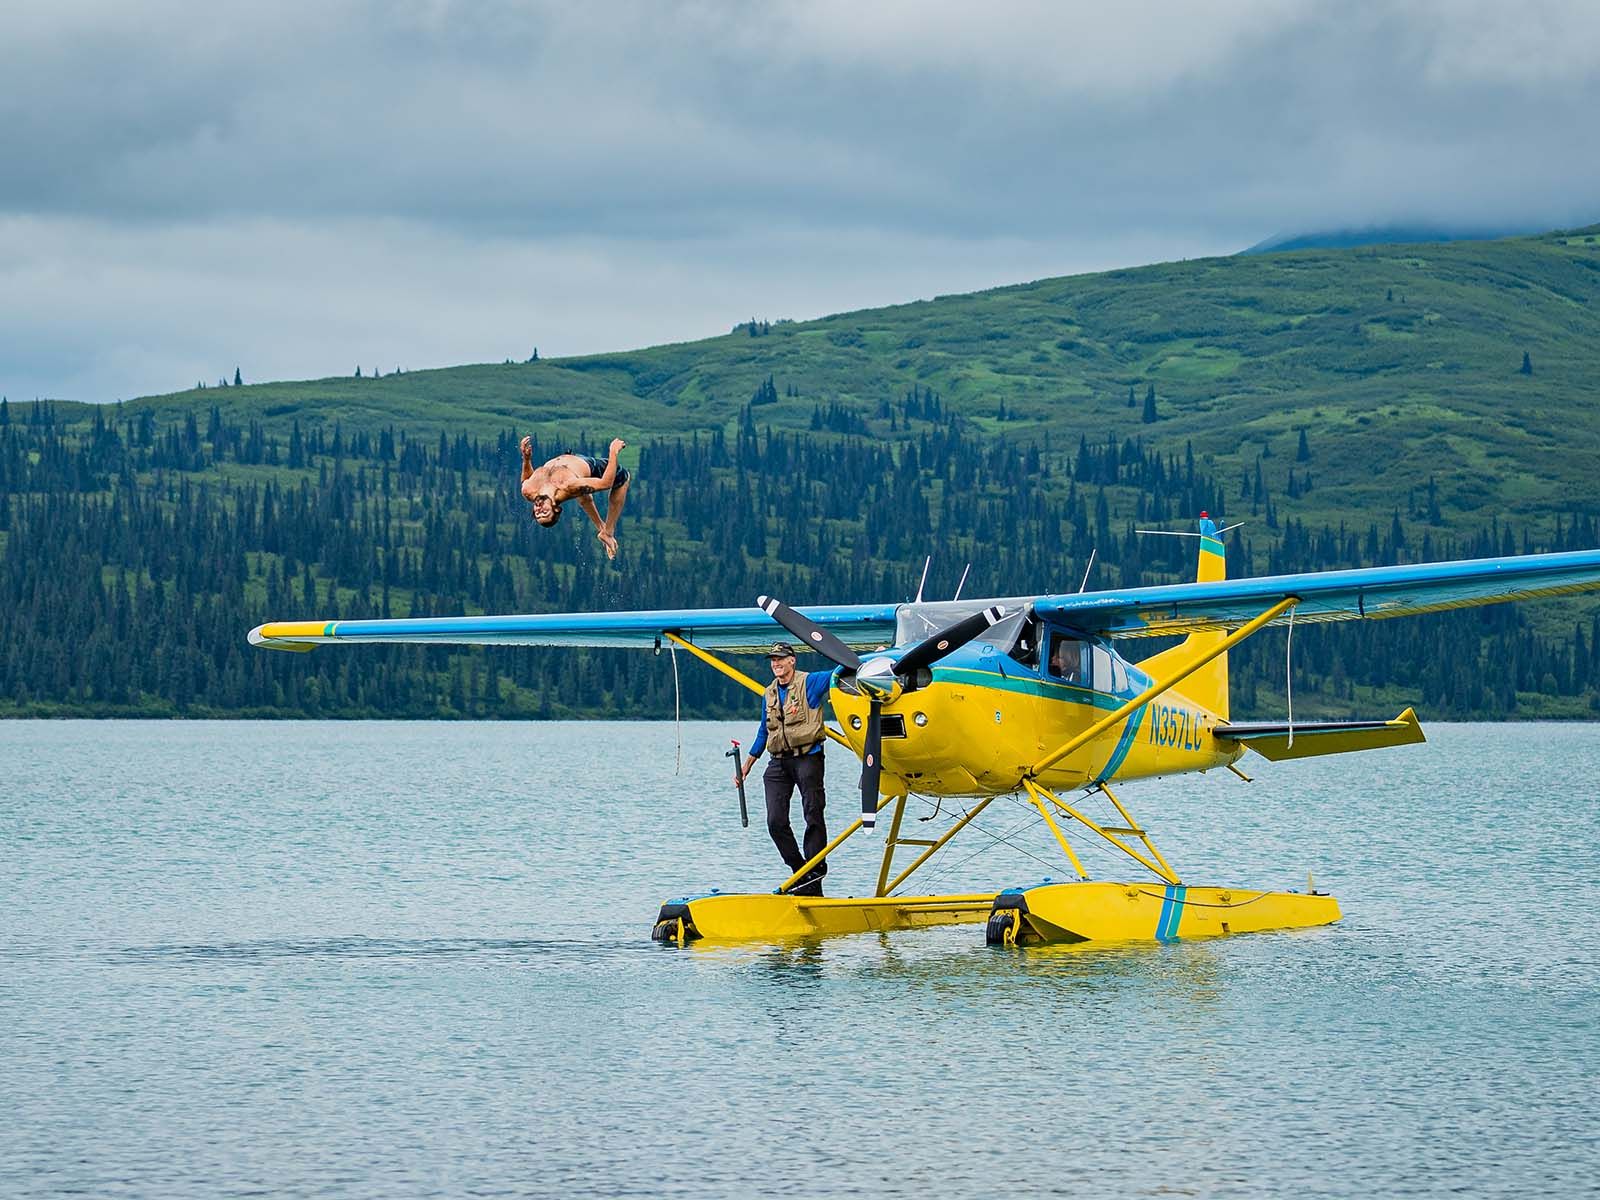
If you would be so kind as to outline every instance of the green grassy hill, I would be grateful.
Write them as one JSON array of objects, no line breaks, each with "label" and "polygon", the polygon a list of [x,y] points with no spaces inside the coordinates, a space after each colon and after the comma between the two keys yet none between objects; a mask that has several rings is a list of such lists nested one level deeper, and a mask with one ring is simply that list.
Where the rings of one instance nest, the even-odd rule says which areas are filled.
[{"label": "green grassy hill", "polygon": [[[732,427],[741,409],[770,377],[777,401],[757,409],[760,424],[798,430],[811,428],[817,406],[848,405],[879,435],[892,436],[889,404],[914,388],[929,389],[985,434],[1072,449],[1080,437],[1135,436],[1176,451],[1191,443],[1202,464],[1223,480],[1253,478],[1258,460],[1279,514],[1319,524],[1422,517],[1430,477],[1443,527],[1468,534],[1497,514],[1524,521],[1600,502],[1591,481],[1600,441],[1600,225],[1583,230],[1483,242],[1370,247],[1206,259],[1055,279],[804,322],[782,322],[699,341],[589,357],[183,392],[131,402],[165,420],[219,405],[226,417],[285,433],[292,422],[492,434],[511,427],[600,443],[615,430],[631,439]],[[1145,396],[1154,387],[1158,421],[1144,423]],[[1303,431],[1310,459],[1295,462]]]},{"label": "green grassy hill", "polygon": [[[1600,445],[1600,228],[1498,241],[1304,251],[1195,261],[1045,281],[808,322],[749,325],[709,340],[584,358],[198,390],[107,405],[0,405],[0,715],[550,716],[670,714],[677,689],[666,662],[620,652],[387,650],[297,657],[249,650],[242,634],[259,620],[749,603],[760,591],[803,602],[894,601],[910,595],[927,553],[936,555],[930,595],[948,594],[964,562],[973,564],[967,595],[1073,590],[1093,553],[1095,587],[1127,586],[1190,576],[1192,545],[1131,534],[1137,524],[1187,524],[1201,507],[1246,526],[1228,540],[1233,575],[1596,545],[1600,494],[1593,481]],[[1308,630],[1295,639],[1297,715],[1389,714],[1415,699],[1427,717],[1591,716],[1600,711],[1600,604],[1589,600]],[[628,437],[627,464],[639,467],[616,564],[605,561],[577,513],[552,532],[534,528],[517,493],[517,437],[527,431],[543,453]],[[1283,635],[1270,632],[1236,652],[1236,715],[1282,712]],[[686,712],[743,713],[747,700],[722,679],[689,673],[682,684]]]}]

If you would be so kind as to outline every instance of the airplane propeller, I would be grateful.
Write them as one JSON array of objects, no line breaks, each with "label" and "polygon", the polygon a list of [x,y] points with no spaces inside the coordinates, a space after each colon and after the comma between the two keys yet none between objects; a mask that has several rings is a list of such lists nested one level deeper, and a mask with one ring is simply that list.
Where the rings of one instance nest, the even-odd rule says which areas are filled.
[{"label": "airplane propeller", "polygon": [[852,671],[858,670],[862,663],[859,657],[837,637],[804,617],[782,601],[764,595],[759,597],[756,605],[792,634],[840,666]]},{"label": "airplane propeller", "polygon": [[991,606],[964,618],[926,638],[894,660],[882,655],[864,661],[838,638],[778,599],[761,595],[756,604],[784,628],[852,675],[869,702],[861,781],[862,825],[869,832],[874,828],[881,775],[881,706],[896,699],[905,686],[903,682],[971,641],[1007,615],[1002,606]]}]

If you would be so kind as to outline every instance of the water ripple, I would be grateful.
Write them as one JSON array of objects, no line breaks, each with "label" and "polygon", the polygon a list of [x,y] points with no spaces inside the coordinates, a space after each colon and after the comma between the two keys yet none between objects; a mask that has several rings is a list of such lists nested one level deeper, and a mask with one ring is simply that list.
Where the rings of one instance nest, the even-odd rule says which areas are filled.
[{"label": "water ripple", "polygon": [[[1347,918],[1336,927],[1195,943],[992,951],[973,927],[769,945],[661,947],[647,937],[661,900],[714,887],[768,889],[781,871],[763,829],[741,829],[728,801],[721,750],[744,726],[687,724],[683,775],[675,775],[671,725],[300,724],[195,723],[0,722],[0,1112],[0,1196],[391,1197],[401,1195],[732,1197],[1081,1195],[1299,1197],[1577,1195],[1592,1192],[1600,1158],[1588,1097],[1599,1066],[1600,935],[1594,923],[1600,728],[1442,726],[1425,745],[1336,761],[1260,765],[1250,788],[1223,779],[1161,781],[1125,795],[1188,879],[1221,885],[1304,887],[1307,872],[1339,896]],[[1047,831],[1020,854],[999,845],[946,874],[953,890],[1036,881]],[[877,858],[840,855],[829,878],[836,895],[871,890]],[[629,747],[625,780],[595,756],[596,742]],[[831,766],[836,821],[850,809],[848,772]],[[574,778],[602,784],[593,803],[564,800]],[[1101,876],[1120,869],[1084,850]]]}]

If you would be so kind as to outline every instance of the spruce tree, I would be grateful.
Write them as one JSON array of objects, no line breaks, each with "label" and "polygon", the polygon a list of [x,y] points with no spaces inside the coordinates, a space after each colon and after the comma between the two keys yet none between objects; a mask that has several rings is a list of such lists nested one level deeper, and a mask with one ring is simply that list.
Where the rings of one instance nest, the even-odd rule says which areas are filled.
[{"label": "spruce tree", "polygon": [[1531,375],[1533,371],[1531,364],[1531,360],[1528,352],[1524,351],[1520,369],[1520,373],[1524,375]]},{"label": "spruce tree", "polygon": [[1158,414],[1156,406],[1156,395],[1153,383],[1148,386],[1145,399],[1142,419],[1144,423],[1155,423],[1158,419]]}]

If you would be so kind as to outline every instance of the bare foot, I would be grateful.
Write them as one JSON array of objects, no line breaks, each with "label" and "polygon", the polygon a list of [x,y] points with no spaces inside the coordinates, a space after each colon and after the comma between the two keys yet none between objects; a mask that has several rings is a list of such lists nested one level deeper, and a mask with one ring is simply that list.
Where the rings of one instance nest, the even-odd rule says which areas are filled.
[{"label": "bare foot", "polygon": [[597,539],[601,541],[606,550],[608,559],[613,559],[616,557],[618,546],[617,540],[614,535],[609,534],[604,531],[597,532]]}]

